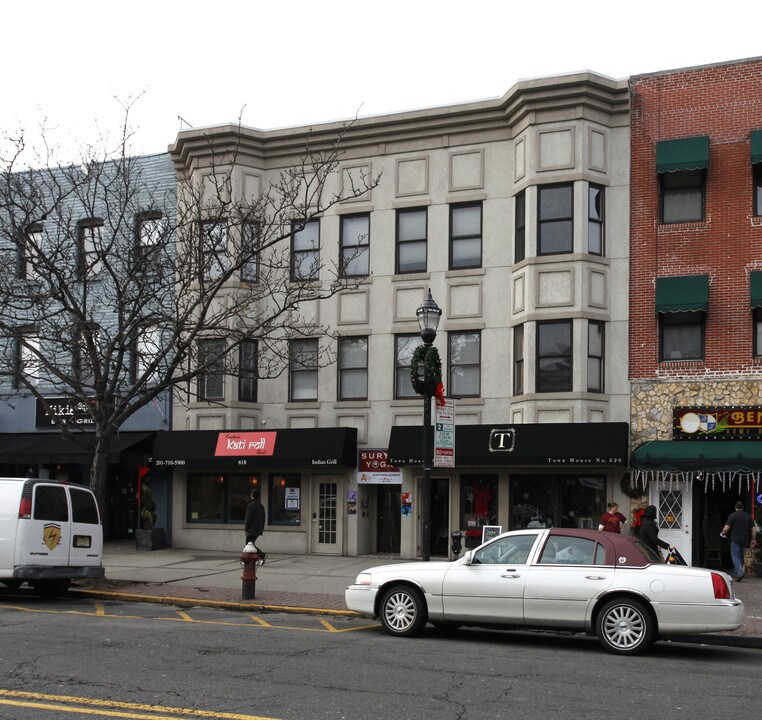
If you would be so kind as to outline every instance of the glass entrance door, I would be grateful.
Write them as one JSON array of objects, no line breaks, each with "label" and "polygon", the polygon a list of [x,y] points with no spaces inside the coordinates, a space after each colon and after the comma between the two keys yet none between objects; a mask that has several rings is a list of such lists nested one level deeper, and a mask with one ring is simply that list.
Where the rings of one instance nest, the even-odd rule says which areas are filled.
[{"label": "glass entrance door", "polygon": [[657,508],[658,514],[659,538],[664,541],[676,547],[688,565],[692,565],[692,560],[690,526],[692,514],[692,495],[687,483],[675,482],[671,483],[654,483],[651,492],[651,501]]},{"label": "glass entrance door", "polygon": [[340,485],[336,479],[320,477],[313,480],[313,506],[314,510],[312,514],[312,552],[318,554],[341,554],[342,530],[342,516],[340,512],[339,493]]}]

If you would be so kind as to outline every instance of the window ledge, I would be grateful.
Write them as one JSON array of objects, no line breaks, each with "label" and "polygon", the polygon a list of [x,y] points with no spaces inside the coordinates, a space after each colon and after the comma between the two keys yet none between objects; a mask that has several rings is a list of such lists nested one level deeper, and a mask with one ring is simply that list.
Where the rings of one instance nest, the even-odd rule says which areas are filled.
[{"label": "window ledge", "polygon": [[320,409],[320,402],[316,400],[314,401],[307,401],[289,402],[285,404],[285,409],[288,410],[318,409]]},{"label": "window ledge", "polygon": [[334,409],[364,408],[371,408],[371,403],[367,400],[342,400],[334,402]]},{"label": "window ledge", "polygon": [[484,267],[475,268],[453,269],[448,270],[445,275],[446,278],[461,277],[470,276],[485,275],[486,271]]}]

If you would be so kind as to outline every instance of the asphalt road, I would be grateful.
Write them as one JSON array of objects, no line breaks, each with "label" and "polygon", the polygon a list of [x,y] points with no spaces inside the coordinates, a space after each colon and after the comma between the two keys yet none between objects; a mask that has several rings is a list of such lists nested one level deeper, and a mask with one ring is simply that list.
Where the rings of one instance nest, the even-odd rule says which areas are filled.
[{"label": "asphalt road", "polygon": [[364,619],[271,614],[70,599],[48,604],[25,595],[0,600],[0,718],[19,720],[80,720],[98,718],[203,718],[303,720],[326,719],[370,720],[407,719],[465,720],[487,718],[586,718],[602,712],[618,717],[710,719],[758,715],[762,653],[758,650],[678,643],[657,643],[645,657],[626,658],[605,653],[593,637],[462,629],[448,636],[430,628],[418,639],[396,639],[382,633],[377,624]]}]

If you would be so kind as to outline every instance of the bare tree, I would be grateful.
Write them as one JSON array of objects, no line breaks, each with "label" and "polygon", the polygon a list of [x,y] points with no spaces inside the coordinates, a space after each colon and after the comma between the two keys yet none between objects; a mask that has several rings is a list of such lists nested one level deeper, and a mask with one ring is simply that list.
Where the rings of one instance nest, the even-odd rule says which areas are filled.
[{"label": "bare tree", "polygon": [[[290,239],[336,203],[361,196],[377,185],[379,178],[353,173],[350,182],[338,182],[342,142],[353,125],[341,126],[330,140],[312,148],[309,133],[300,162],[276,174],[255,197],[245,197],[233,180],[243,129],[233,125],[229,133],[204,137],[205,168],[202,175],[179,166],[168,175],[155,172],[158,163],[170,163],[169,156],[129,157],[128,106],[116,151],[109,152],[104,142],[88,150],[78,165],[51,164],[48,147],[30,163],[24,133],[5,138],[8,150],[0,160],[0,253],[0,392],[6,397],[19,393],[30,394],[49,411],[48,398],[64,396],[87,410],[94,449],[89,481],[103,507],[108,454],[117,431],[132,414],[170,392],[213,398],[204,382],[220,373],[263,378],[279,375],[287,364],[286,342],[293,338],[331,335],[331,330],[302,315],[303,304],[330,296],[363,280],[346,279],[344,270],[356,257],[325,264],[316,252],[303,254],[295,272]],[[64,436],[82,439],[81,430],[51,414]],[[319,356],[302,360],[322,365],[331,361],[329,343],[320,343]],[[241,348],[246,347],[247,367],[238,366]]]}]

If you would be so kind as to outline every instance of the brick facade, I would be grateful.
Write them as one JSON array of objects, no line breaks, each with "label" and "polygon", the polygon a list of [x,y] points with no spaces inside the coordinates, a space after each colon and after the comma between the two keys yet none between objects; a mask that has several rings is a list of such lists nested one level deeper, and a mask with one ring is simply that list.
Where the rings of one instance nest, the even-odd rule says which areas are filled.
[{"label": "brick facade", "polygon": [[[762,127],[762,60],[757,59],[635,77],[631,79],[631,261],[630,376],[633,380],[695,378],[717,380],[762,375],[762,363],[753,357],[752,315],[749,300],[749,271],[762,269],[762,217],[754,217],[749,132]],[[696,362],[659,362],[658,316],[655,312],[655,278],[661,276],[704,274],[709,275],[709,307],[706,320],[705,358]],[[659,223],[659,183],[655,168],[656,141],[701,136],[710,137],[710,156],[706,179],[705,221],[664,225]]]}]

